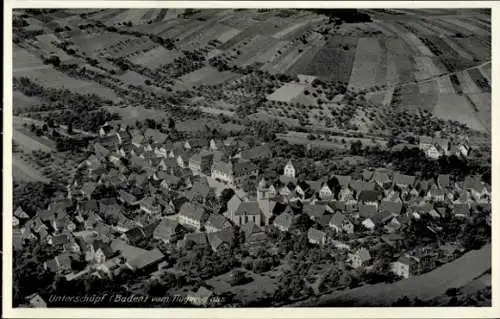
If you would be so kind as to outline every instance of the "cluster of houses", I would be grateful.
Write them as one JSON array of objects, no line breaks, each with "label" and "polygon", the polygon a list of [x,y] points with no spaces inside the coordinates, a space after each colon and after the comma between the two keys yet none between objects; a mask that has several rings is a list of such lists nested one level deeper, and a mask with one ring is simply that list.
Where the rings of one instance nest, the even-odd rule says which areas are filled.
[{"label": "cluster of houses", "polygon": [[437,159],[442,156],[449,156],[454,155],[458,157],[467,157],[470,151],[470,147],[466,138],[456,138],[452,140],[441,138],[432,137],[426,136],[420,136],[418,146],[426,155],[426,156],[432,159]]},{"label": "cluster of houses", "polygon": [[[158,248],[144,249],[153,241],[176,245],[179,249],[195,245],[208,247],[217,252],[232,247],[236,240],[236,230],[240,229],[244,237],[243,244],[251,252],[268,241],[266,227],[273,227],[282,232],[293,232],[300,215],[307,215],[314,225],[306,231],[309,242],[314,245],[334,245],[344,248],[349,246],[335,239],[334,233],[350,235],[360,232],[379,233],[395,237],[415,219],[420,219],[425,215],[430,216],[429,229],[437,233],[440,229],[431,222],[450,214],[460,217],[468,217],[477,205],[489,206],[492,189],[475,176],[471,176],[462,181],[455,181],[448,175],[439,175],[434,179],[424,180],[382,168],[365,170],[358,176],[333,175],[314,181],[296,179],[299,167],[291,160],[283,164],[283,173],[275,181],[260,177],[256,161],[272,157],[270,146],[265,144],[251,148],[234,140],[218,141],[189,140],[173,144],[164,133],[152,129],[130,131],[105,127],[101,131],[99,141],[93,145],[93,154],[78,167],[81,173],[68,187],[67,198],[56,200],[45,209],[41,209],[35,216],[30,216],[19,206],[14,212],[14,247],[20,250],[26,240],[44,241],[50,245],[60,247],[63,253],[43,264],[47,269],[71,279],[87,273],[112,277],[125,268],[140,272],[151,272],[166,265],[166,257]],[[404,278],[419,272],[421,259],[407,252],[393,264],[393,271]],[[349,252],[349,260],[353,268],[363,267],[372,261],[368,247]],[[258,180],[255,193],[245,193],[240,187],[249,177]],[[113,187],[116,191],[116,197],[103,197],[98,192],[100,187]],[[227,150],[231,147],[237,150],[233,157]],[[83,263],[83,267],[76,272],[75,268],[77,263]]]}]

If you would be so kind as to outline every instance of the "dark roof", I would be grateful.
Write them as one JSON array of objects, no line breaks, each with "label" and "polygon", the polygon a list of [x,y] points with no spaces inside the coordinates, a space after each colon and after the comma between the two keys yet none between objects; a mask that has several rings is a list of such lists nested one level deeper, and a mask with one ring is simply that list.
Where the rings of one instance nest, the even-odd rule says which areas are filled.
[{"label": "dark roof", "polygon": [[241,226],[241,230],[245,233],[245,237],[247,238],[251,236],[249,235],[256,233],[263,232],[263,230],[257,225],[252,221],[249,222]]},{"label": "dark roof", "polygon": [[371,202],[378,201],[381,196],[381,194],[379,191],[369,190],[363,190],[365,191],[361,191],[359,194],[358,200],[364,202]]},{"label": "dark roof", "polygon": [[134,204],[137,202],[137,198],[133,195],[123,190],[120,190],[119,193],[120,198],[125,202],[128,204]]},{"label": "dark roof", "polygon": [[98,249],[101,249],[106,258],[107,258],[111,257],[114,253],[114,252],[109,243],[106,243],[100,240],[95,240],[92,244],[93,248],[96,253]]},{"label": "dark roof", "polygon": [[171,219],[166,218],[161,221],[156,227],[153,235],[158,238],[165,239],[169,240],[170,239],[172,235],[176,234],[177,230],[182,226],[178,221]]},{"label": "dark roof", "polygon": [[377,214],[377,207],[373,205],[360,205],[359,208],[359,215],[364,218],[371,218],[375,215]]},{"label": "dark roof", "polygon": [[260,215],[261,213],[260,206],[259,208],[258,202],[252,202],[242,202],[238,207],[235,213],[236,216],[241,215]]},{"label": "dark roof", "polygon": [[157,262],[162,260],[165,256],[163,254],[159,249],[155,248],[156,249],[149,250],[140,255],[133,259],[129,262],[128,263],[132,268],[137,269],[142,269]]},{"label": "dark roof", "polygon": [[358,193],[365,190],[370,191],[375,189],[375,184],[371,182],[367,182],[360,180],[352,180],[350,184],[350,187],[355,191]]},{"label": "dark roof", "polygon": [[144,232],[142,228],[138,226],[130,229],[124,233],[129,240],[134,243],[139,241],[145,238],[146,237]]},{"label": "dark roof", "polygon": [[193,242],[198,245],[207,245],[208,243],[208,241],[206,233],[202,232],[204,233],[189,233],[185,235],[184,240],[186,242],[192,241]]},{"label": "dark roof", "polygon": [[467,216],[470,214],[470,210],[467,204],[461,203],[455,203],[457,204],[453,204],[453,213],[456,215],[463,215]]},{"label": "dark roof", "polygon": [[157,130],[148,128],[145,132],[144,135],[146,139],[152,138],[154,142],[161,143],[165,142],[167,140],[168,136],[165,134]]},{"label": "dark roof", "polygon": [[82,187],[81,192],[87,195],[91,195],[95,190],[97,188],[97,184],[93,182],[86,182]]},{"label": "dark roof", "polygon": [[450,180],[450,175],[448,174],[439,174],[437,180],[438,184],[443,187],[445,187],[449,186],[451,181]]},{"label": "dark roof", "polygon": [[385,172],[375,171],[373,175],[373,180],[377,182],[378,183],[385,183],[390,181],[388,174]]}]

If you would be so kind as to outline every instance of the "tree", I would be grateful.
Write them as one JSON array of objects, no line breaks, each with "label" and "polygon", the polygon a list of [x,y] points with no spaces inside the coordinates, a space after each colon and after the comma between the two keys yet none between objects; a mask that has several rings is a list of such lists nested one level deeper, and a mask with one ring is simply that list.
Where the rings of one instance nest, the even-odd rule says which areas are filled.
[{"label": "tree", "polygon": [[174,130],[176,125],[175,122],[175,120],[173,118],[169,118],[168,124],[168,128],[171,130]]},{"label": "tree", "polygon": [[69,124],[68,122],[67,129],[67,133],[69,134],[73,134],[73,125],[71,121]]}]

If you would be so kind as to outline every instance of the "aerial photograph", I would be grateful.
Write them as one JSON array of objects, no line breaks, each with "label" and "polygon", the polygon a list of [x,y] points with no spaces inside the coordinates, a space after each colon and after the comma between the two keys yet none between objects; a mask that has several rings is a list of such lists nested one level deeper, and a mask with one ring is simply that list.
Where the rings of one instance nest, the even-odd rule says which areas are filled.
[{"label": "aerial photograph", "polygon": [[12,308],[175,308],[306,307],[492,307],[491,172],[491,9],[411,8],[404,9],[206,8],[25,8],[12,10],[12,227],[12,292]]}]

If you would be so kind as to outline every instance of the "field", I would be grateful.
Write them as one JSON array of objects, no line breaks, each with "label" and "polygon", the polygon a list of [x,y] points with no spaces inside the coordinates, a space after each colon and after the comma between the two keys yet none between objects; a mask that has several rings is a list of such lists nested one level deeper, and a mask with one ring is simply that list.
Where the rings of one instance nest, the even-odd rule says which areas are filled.
[{"label": "field", "polygon": [[181,57],[183,54],[176,50],[168,50],[163,47],[158,46],[150,50],[143,53],[130,58],[131,62],[154,70],[160,66],[160,65],[165,64],[171,63],[177,58]]},{"label": "field", "polygon": [[354,63],[349,83],[349,87],[356,89],[369,88],[381,82],[376,80],[378,76],[385,80],[385,74],[379,74],[382,70],[382,58],[382,49],[377,38],[360,38],[358,41]]},{"label": "field", "polygon": [[13,91],[13,109],[16,110],[23,110],[28,109],[34,106],[38,106],[42,104],[42,102],[39,98],[35,97],[30,97],[23,94],[22,92],[18,91]]},{"label": "field", "polygon": [[179,78],[177,83],[179,88],[192,88],[193,86],[206,85],[212,85],[219,84],[239,76],[238,74],[228,71],[220,72],[216,69],[210,66],[207,66],[187,74]]},{"label": "field", "polygon": [[53,152],[55,148],[55,144],[54,142],[44,138],[34,136],[33,133],[29,132],[24,129],[20,129],[14,128],[13,133],[13,140],[18,144],[25,150],[30,152],[33,151],[40,150],[48,152]]},{"label": "field", "polygon": [[12,163],[13,167],[12,168],[13,179],[16,181],[27,181],[25,182],[34,181],[38,181],[46,183],[50,182],[50,180],[44,176],[40,174],[40,172],[34,168],[20,157],[19,155],[13,153],[13,158]]},{"label": "field", "polygon": [[437,117],[446,120],[453,120],[467,125],[471,128],[480,131],[486,131],[486,127],[479,121],[477,117],[477,113],[464,95],[449,95],[441,95],[438,100],[434,109],[433,114]]},{"label": "field", "polygon": [[399,281],[393,284],[383,284],[369,285],[358,288],[321,297],[317,303],[315,302],[318,306],[324,306],[333,305],[339,302],[346,301],[367,306],[372,305],[382,306],[383,305],[390,305],[401,297],[406,296],[411,300],[418,298],[422,300],[429,300],[444,295],[448,288],[459,288],[464,286],[483,274],[491,268],[491,245],[487,245],[479,250],[470,252],[450,263],[444,265],[428,273],[412,278]]},{"label": "field", "polygon": [[15,77],[26,77],[44,87],[58,89],[66,89],[83,94],[95,94],[104,98],[115,101],[119,99],[114,91],[95,82],[86,81],[74,78],[52,68],[46,69],[30,69],[32,70],[25,69],[21,71],[16,71],[14,74]]},{"label": "field", "polygon": [[289,102],[294,99],[298,96],[304,91],[305,87],[304,85],[295,83],[287,83],[271,94],[266,98],[271,101],[276,101]]}]

